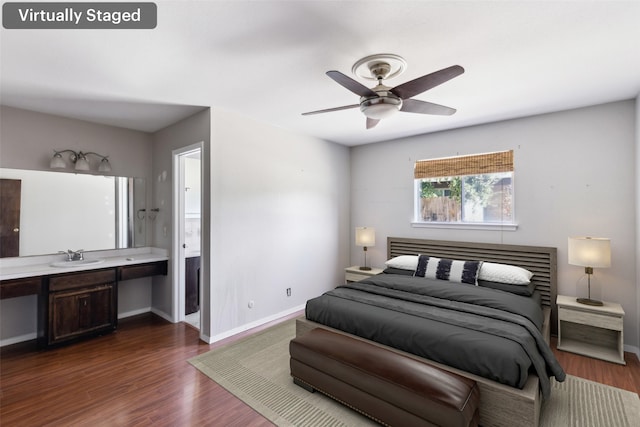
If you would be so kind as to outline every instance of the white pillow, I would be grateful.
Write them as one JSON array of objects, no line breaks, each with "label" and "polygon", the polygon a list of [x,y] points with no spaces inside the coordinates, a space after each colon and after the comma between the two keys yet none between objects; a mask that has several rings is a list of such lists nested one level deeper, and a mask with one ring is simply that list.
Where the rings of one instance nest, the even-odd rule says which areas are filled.
[{"label": "white pillow", "polygon": [[399,269],[415,271],[417,267],[418,263],[418,256],[404,255],[402,256],[395,257],[385,262],[386,267],[391,268],[395,268]]},{"label": "white pillow", "polygon": [[523,268],[510,265],[485,262],[481,266],[478,279],[481,280],[497,282],[518,285],[525,285],[529,284],[533,273]]}]

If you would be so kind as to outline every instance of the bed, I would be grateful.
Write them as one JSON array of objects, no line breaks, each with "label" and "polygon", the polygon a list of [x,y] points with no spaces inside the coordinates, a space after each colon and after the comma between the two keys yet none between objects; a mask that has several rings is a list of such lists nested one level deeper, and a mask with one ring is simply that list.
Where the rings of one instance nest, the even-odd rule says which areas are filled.
[{"label": "bed", "polygon": [[[549,375],[562,380],[564,375],[548,346],[555,309],[556,281],[556,248],[428,240],[388,237],[388,259],[406,255],[428,254],[429,256],[459,260],[474,260],[518,266],[533,272],[530,288],[536,290],[533,297],[516,296],[506,292],[464,284],[456,285],[445,281],[420,278],[394,271],[340,287],[308,302],[306,318],[298,320],[296,334],[300,336],[317,327],[334,330],[419,359],[476,381],[480,388],[480,423],[485,426],[538,425],[542,398],[549,395]],[[485,326],[474,320],[477,315],[491,317]],[[495,337],[495,329],[504,330],[509,339]],[[478,308],[474,301],[482,302]],[[504,372],[499,371],[504,364]]]}]

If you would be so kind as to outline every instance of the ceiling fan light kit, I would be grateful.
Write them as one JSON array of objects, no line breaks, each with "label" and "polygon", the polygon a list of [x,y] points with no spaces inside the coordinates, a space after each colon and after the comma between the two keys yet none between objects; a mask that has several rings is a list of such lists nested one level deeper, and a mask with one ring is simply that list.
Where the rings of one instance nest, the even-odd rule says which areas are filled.
[{"label": "ceiling fan light kit", "polygon": [[378,120],[390,117],[400,110],[402,106],[402,99],[394,96],[381,96],[374,98],[368,98],[363,100],[360,105],[360,109],[365,116],[369,118]]},{"label": "ceiling fan light kit", "polygon": [[385,86],[382,81],[402,74],[406,68],[406,62],[402,57],[392,54],[378,54],[365,57],[356,62],[352,68],[353,74],[359,77],[377,81],[378,85],[370,89],[360,83],[338,71],[333,70],[325,73],[343,87],[360,96],[359,104],[338,107],[303,113],[303,115],[309,115],[355,108],[359,107],[361,111],[367,118],[366,125],[367,129],[375,127],[381,119],[387,118],[399,111],[421,114],[442,115],[451,115],[457,111],[452,108],[410,98],[435,87],[463,73],[465,68],[456,65],[431,73],[392,88]]}]

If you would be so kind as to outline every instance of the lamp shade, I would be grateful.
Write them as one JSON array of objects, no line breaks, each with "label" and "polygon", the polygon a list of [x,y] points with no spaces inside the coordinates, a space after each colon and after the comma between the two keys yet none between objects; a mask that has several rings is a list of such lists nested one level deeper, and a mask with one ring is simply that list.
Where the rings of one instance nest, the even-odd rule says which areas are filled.
[{"label": "lamp shade", "polygon": [[110,172],[111,170],[111,166],[107,158],[103,158],[100,163],[98,170],[101,172]]},{"label": "lamp shade", "polygon": [[572,265],[603,268],[610,267],[611,263],[611,258],[610,239],[606,238],[582,237],[568,237],[568,263]]},{"label": "lamp shade", "polygon": [[362,102],[360,108],[366,117],[377,120],[388,118],[398,112],[402,106],[402,100],[395,97],[390,97],[380,96],[380,97],[368,99]]},{"label": "lamp shade", "polygon": [[355,232],[355,242],[356,246],[370,247],[375,245],[375,229],[368,227],[356,227]]},{"label": "lamp shade", "polygon": [[61,155],[61,154],[56,152],[50,162],[50,168],[55,169],[62,169],[66,168],[66,164],[63,159]]},{"label": "lamp shade", "polygon": [[90,166],[88,161],[85,156],[81,153],[77,156],[77,159],[75,165],[75,170],[87,171],[90,170]]}]

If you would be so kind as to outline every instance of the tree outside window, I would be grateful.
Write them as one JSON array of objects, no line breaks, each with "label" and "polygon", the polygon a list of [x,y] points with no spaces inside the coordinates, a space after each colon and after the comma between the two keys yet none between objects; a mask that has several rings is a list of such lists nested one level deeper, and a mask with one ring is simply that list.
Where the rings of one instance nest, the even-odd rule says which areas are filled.
[{"label": "tree outside window", "polygon": [[[436,165],[433,169],[439,171],[460,171],[468,173],[461,175],[419,177],[419,175],[430,175],[434,174],[429,168],[428,160],[416,164],[416,170],[420,167],[420,172],[416,171],[416,214],[418,222],[467,223],[498,223],[509,224],[514,221],[513,210],[513,179],[512,152],[503,152],[486,155],[466,156],[458,158],[436,159],[432,161]],[[505,167],[501,164],[496,167],[486,166],[486,159],[493,161],[497,158],[494,154],[502,154],[507,153],[511,156],[511,164]],[[488,169],[491,173],[468,174],[479,169]],[[494,172],[490,169],[510,169],[512,170]],[[464,167],[459,167],[460,159],[466,162]],[[476,165],[481,164],[482,168]]]}]

